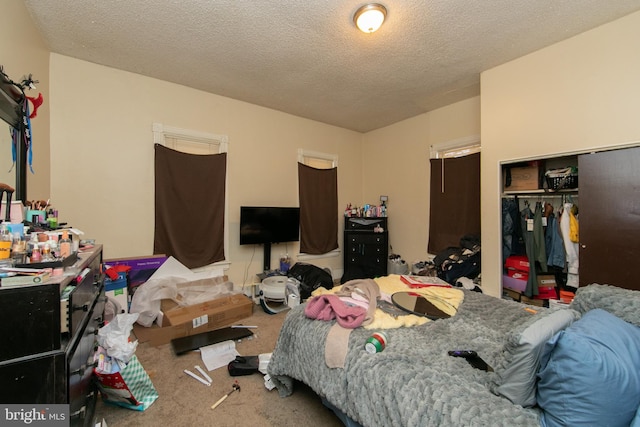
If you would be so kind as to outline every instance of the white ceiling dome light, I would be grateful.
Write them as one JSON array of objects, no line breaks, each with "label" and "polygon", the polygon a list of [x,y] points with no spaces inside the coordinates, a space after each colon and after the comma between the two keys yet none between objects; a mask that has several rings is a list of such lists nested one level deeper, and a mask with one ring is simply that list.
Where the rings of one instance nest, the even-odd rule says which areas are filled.
[{"label": "white ceiling dome light", "polygon": [[354,23],[360,30],[366,33],[372,33],[379,29],[385,19],[387,12],[386,8],[382,5],[377,3],[372,3],[361,6],[354,14]]}]

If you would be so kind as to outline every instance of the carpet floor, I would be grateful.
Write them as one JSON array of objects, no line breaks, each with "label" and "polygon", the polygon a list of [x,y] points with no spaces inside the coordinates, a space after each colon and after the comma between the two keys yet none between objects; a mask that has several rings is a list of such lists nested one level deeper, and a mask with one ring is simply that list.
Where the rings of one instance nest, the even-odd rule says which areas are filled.
[{"label": "carpet floor", "polygon": [[[146,410],[141,412],[107,404],[99,399],[96,410],[96,420],[104,420],[109,427],[126,426],[230,426],[307,426],[339,427],[343,425],[339,418],[322,404],[320,399],[310,388],[298,382],[292,397],[280,398],[276,389],[268,391],[264,384],[263,375],[258,373],[246,376],[231,377],[225,367],[208,372],[213,381],[210,388],[187,375],[182,370],[187,369],[197,373],[193,366],[205,367],[198,350],[178,356],[174,354],[171,343],[155,347],[140,342],[135,353],[149,375],[159,395],[158,399]],[[237,324],[256,325],[254,336],[237,341],[236,348],[240,355],[247,356],[273,352],[279,332],[288,310],[272,315],[267,314],[258,306],[254,306],[253,315]],[[213,411],[210,406],[232,389],[234,380],[238,380],[241,391],[233,393]]]}]

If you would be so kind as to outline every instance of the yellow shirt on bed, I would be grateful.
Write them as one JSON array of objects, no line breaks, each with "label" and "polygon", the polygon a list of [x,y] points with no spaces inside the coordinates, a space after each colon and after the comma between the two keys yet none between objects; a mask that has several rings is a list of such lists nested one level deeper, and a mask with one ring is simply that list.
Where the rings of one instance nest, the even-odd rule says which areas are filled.
[{"label": "yellow shirt on bed", "polygon": [[[381,294],[389,296],[396,292],[409,291],[422,295],[436,297],[430,300],[435,306],[444,312],[452,316],[454,315],[458,307],[465,297],[461,290],[453,288],[433,286],[422,288],[411,288],[400,279],[400,275],[389,275],[374,279],[380,289]],[[431,321],[427,317],[410,314],[396,317],[385,312],[380,309],[376,309],[373,322],[365,326],[366,329],[387,329],[420,325]],[[327,294],[331,294],[339,291],[342,286],[337,286],[329,290],[321,287],[312,292],[312,296]],[[441,300],[445,302],[437,301]]]}]

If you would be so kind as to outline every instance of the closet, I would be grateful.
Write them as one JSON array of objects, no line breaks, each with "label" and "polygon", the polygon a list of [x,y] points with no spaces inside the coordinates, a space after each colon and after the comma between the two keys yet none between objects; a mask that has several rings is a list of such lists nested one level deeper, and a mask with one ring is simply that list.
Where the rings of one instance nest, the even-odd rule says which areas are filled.
[{"label": "closet", "polygon": [[[506,262],[510,255],[523,255],[537,268],[530,273],[544,278],[554,277],[559,288],[573,289],[593,283],[608,284],[631,289],[640,289],[640,282],[633,277],[632,266],[640,257],[640,146],[505,163],[502,164],[502,196],[503,268],[503,289],[513,288],[513,261]],[[549,213],[549,203],[558,221],[556,225],[562,230],[559,213],[567,207],[572,209],[575,221],[571,227],[571,232],[577,231],[577,238],[567,246],[563,239],[565,263],[563,268],[543,265],[535,254],[538,250],[527,250],[524,234],[531,238],[534,230],[535,213],[540,203],[543,216]],[[569,168],[577,173],[570,180],[561,182],[561,188],[552,188],[559,183],[545,176],[546,171]],[[515,224],[511,224],[513,217],[505,214],[505,209],[517,206],[518,214]],[[545,216],[542,229],[546,239],[548,229]],[[520,227],[521,235],[513,231],[513,227]],[[527,207],[530,211],[530,218],[525,213]],[[531,282],[527,290],[531,293]],[[516,282],[521,289],[522,282]]]}]

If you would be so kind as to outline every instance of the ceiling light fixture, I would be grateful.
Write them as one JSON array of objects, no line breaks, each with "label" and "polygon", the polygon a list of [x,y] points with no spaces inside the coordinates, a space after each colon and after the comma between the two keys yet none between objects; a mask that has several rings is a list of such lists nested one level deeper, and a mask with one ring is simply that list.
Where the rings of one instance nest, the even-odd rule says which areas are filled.
[{"label": "ceiling light fixture", "polygon": [[379,29],[385,19],[387,11],[383,5],[376,3],[370,3],[361,7],[355,12],[353,20],[356,26],[362,31],[366,33],[372,33]]}]

